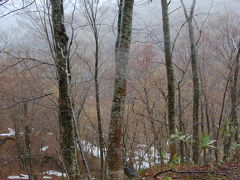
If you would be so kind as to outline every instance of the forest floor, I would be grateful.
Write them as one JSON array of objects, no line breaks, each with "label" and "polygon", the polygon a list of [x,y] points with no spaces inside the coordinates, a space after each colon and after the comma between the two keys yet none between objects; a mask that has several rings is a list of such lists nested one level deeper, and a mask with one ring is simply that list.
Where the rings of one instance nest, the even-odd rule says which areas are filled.
[{"label": "forest floor", "polygon": [[[176,180],[174,179],[181,180],[240,180],[240,162],[228,162],[230,163],[218,164],[211,164],[200,166],[185,164],[170,166],[164,165],[166,166],[161,166],[157,165],[150,168],[141,170],[138,173],[138,177],[134,180]],[[0,166],[0,180],[17,179],[29,179],[23,174],[27,174],[27,173],[19,170],[17,161],[13,161],[4,166]],[[62,174],[58,171],[62,171],[51,164],[46,164],[45,168],[41,171],[37,173],[39,179],[64,180],[68,178],[62,177]],[[97,172],[92,172],[94,177],[98,180]],[[87,179],[82,177],[78,180],[85,180]],[[56,169],[51,171],[48,169]],[[46,173],[39,173],[44,172]]]},{"label": "forest floor", "polygon": [[232,163],[216,164],[210,164],[202,166],[188,165],[190,164],[182,165],[178,165],[170,167],[168,166],[161,167],[159,166],[155,166],[149,169],[143,170],[145,171],[140,172],[139,179],[140,180],[146,179],[147,180],[170,180],[174,179],[183,180],[240,180],[240,162],[230,162]]}]

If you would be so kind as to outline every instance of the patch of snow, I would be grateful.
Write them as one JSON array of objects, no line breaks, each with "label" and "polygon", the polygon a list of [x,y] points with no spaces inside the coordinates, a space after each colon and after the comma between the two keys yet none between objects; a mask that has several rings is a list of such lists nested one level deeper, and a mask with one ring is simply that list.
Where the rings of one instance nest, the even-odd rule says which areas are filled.
[{"label": "patch of snow", "polygon": [[45,174],[48,175],[61,176],[62,176],[66,177],[66,173],[64,173],[52,170],[50,170],[42,173],[45,175]]},{"label": "patch of snow", "polygon": [[47,150],[48,148],[48,146],[45,146],[41,148],[40,151],[42,151],[42,152]]},{"label": "patch of snow", "polygon": [[[134,160],[134,167],[135,169],[148,168],[152,165],[156,164],[160,164],[161,162],[160,154],[157,148],[153,147],[150,147],[149,149],[148,145],[144,144],[139,144],[138,143],[137,148],[134,153],[134,157],[132,157]],[[81,141],[82,147],[84,152],[89,153],[96,157],[100,158],[100,148],[94,144],[86,141],[84,140]],[[171,155],[166,153],[166,154],[163,155],[163,159],[164,163],[167,163],[169,160],[170,156]],[[146,152],[147,150],[147,154]]]},{"label": "patch of snow", "polygon": [[138,144],[137,147],[146,148],[147,148],[147,145],[145,144]]},{"label": "patch of snow", "polygon": [[54,134],[50,132],[49,134],[48,132],[48,135],[52,135]]},{"label": "patch of snow", "polygon": [[15,135],[15,131],[11,128],[8,128],[9,132],[9,133],[0,134],[0,136],[14,136]]},{"label": "patch of snow", "polygon": [[28,175],[20,174],[20,176],[8,176],[8,179],[29,179],[29,176]]},{"label": "patch of snow", "polygon": [[43,176],[43,179],[52,179],[52,177],[48,176]]},{"label": "patch of snow", "polygon": [[94,145],[93,144],[83,140],[81,141],[83,148],[84,151],[92,154],[93,156],[101,158],[100,157],[100,148]]}]

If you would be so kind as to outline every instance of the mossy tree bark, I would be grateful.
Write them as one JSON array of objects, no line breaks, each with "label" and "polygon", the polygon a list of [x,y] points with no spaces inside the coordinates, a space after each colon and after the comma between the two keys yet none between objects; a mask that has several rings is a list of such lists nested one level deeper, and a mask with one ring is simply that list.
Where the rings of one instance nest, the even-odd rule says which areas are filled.
[{"label": "mossy tree bark", "polygon": [[70,180],[76,179],[75,174],[76,170],[74,158],[75,158],[75,152],[74,133],[72,120],[73,116],[72,112],[70,99],[68,90],[69,92],[68,76],[70,76],[69,60],[68,37],[66,33],[64,22],[63,0],[50,0],[51,2],[52,14],[53,36],[54,45],[55,61],[57,68],[58,83],[59,93],[58,105],[59,107],[58,114],[60,130],[60,144],[61,152],[63,159],[64,165]]},{"label": "mossy tree bark", "polygon": [[118,25],[118,34],[116,42],[115,59],[116,63],[115,78],[115,83],[110,122],[108,151],[107,156],[109,174],[109,178],[115,180],[120,180],[124,179],[124,175],[122,153],[122,142],[121,144],[122,136],[122,128],[124,117],[125,100],[127,85],[127,68],[129,56],[130,47],[132,31],[132,24],[133,10],[134,0],[124,0],[120,1],[120,5]]},{"label": "mossy tree bark", "polygon": [[[168,94],[168,115],[169,133],[170,137],[171,135],[176,133],[175,126],[176,128],[175,121],[175,85],[174,70],[172,61],[171,46],[170,32],[169,21],[168,4],[167,0],[161,0],[162,10],[163,31],[164,35],[164,48],[166,67],[167,74]],[[173,160],[174,156],[176,155],[177,151],[176,143],[174,142],[173,141],[170,145],[170,161]]]}]

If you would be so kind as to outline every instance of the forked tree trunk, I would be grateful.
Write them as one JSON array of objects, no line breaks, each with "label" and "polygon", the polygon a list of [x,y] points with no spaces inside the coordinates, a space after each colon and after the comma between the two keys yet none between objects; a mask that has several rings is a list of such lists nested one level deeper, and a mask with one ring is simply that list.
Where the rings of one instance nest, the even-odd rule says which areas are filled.
[{"label": "forked tree trunk", "polygon": [[[171,46],[170,32],[169,21],[168,4],[167,0],[161,0],[162,8],[163,31],[164,35],[164,47],[166,66],[167,75],[168,93],[168,118],[169,130],[169,134],[170,136],[174,134],[175,134],[176,130],[175,129],[175,87],[174,73],[174,70],[172,61]],[[170,161],[173,160],[173,159],[177,152],[176,143],[174,140],[170,145]]]},{"label": "forked tree trunk", "polygon": [[72,120],[73,116],[72,112],[70,99],[68,89],[69,91],[68,77],[70,74],[68,64],[69,58],[68,39],[65,28],[64,23],[64,19],[63,0],[51,0],[52,15],[53,33],[55,61],[57,68],[58,81],[59,95],[58,103],[59,107],[58,114],[60,130],[60,144],[61,152],[63,159],[64,165],[70,180],[76,179],[75,175],[76,170],[74,158],[75,158],[75,149],[73,125]]},{"label": "forked tree trunk", "polygon": [[196,2],[196,0],[193,0],[190,13],[188,15],[186,7],[182,0],[181,1],[182,5],[184,9],[185,18],[186,18],[188,25],[189,38],[191,53],[191,60],[192,72],[193,92],[193,125],[192,129],[193,133],[193,141],[194,141],[192,146],[193,158],[193,162],[197,164],[199,161],[200,154],[199,141],[199,97],[200,99],[199,82],[198,67],[197,58],[197,53],[194,35],[193,24],[193,18]]},{"label": "forked tree trunk", "polygon": [[125,100],[127,85],[127,67],[129,56],[130,47],[132,30],[132,21],[134,0],[123,0],[122,3],[122,7],[119,12],[119,16],[121,19],[117,22],[119,22],[118,37],[116,43],[116,61],[115,82],[114,93],[112,105],[110,124],[109,135],[109,141],[107,157],[109,174],[110,179],[117,180],[123,180],[124,178],[123,162],[122,155],[122,142],[121,144],[122,136],[122,128],[124,117]]}]

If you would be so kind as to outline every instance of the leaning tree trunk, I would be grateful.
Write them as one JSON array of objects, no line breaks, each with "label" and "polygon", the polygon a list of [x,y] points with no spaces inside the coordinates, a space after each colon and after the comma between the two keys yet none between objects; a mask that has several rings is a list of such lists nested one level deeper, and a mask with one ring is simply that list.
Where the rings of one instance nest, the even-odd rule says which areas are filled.
[{"label": "leaning tree trunk", "polygon": [[124,179],[124,175],[122,155],[122,146],[121,142],[122,136],[122,127],[124,116],[125,100],[127,85],[127,67],[129,56],[130,47],[132,30],[132,24],[133,8],[134,0],[124,0],[122,4],[123,6],[119,11],[119,17],[122,17],[119,21],[119,26],[118,37],[116,43],[116,63],[115,82],[114,93],[112,105],[110,125],[109,134],[109,141],[107,157],[108,164],[109,174],[110,179],[119,180]]},{"label": "leaning tree trunk", "polygon": [[64,166],[66,170],[70,180],[76,179],[75,175],[75,170],[76,170],[74,158],[75,158],[74,137],[72,120],[73,116],[72,112],[70,99],[68,89],[69,91],[68,77],[70,74],[68,64],[69,59],[68,40],[64,24],[64,19],[63,0],[51,0],[52,14],[53,32],[54,36],[53,37],[54,45],[55,61],[57,68],[59,94],[58,105],[59,107],[58,114],[60,130],[60,143],[61,153],[63,158]]},{"label": "leaning tree trunk", "polygon": [[[168,116],[169,130],[169,134],[170,136],[174,134],[175,134],[175,91],[174,74],[174,70],[172,61],[171,46],[170,34],[168,8],[168,4],[167,0],[161,0],[162,8],[163,31],[164,35],[164,47],[166,66],[167,75],[168,91]],[[176,143],[174,140],[170,145],[170,161],[173,160],[173,159],[177,152]]]}]

